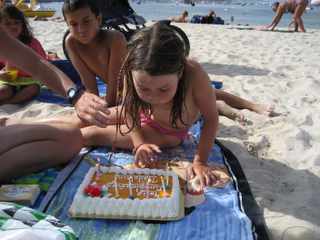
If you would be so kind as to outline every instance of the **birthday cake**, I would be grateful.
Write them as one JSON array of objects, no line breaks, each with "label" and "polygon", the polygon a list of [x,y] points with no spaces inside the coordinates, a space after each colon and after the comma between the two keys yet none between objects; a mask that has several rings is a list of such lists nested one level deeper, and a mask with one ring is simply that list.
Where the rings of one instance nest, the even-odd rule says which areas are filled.
[{"label": "birthday cake", "polygon": [[156,169],[122,169],[115,167],[108,167],[98,166],[90,169],[79,187],[69,210],[70,216],[78,218],[96,218],[131,219],[160,220],[178,220],[184,216],[184,201],[180,189],[178,176],[174,172]]}]

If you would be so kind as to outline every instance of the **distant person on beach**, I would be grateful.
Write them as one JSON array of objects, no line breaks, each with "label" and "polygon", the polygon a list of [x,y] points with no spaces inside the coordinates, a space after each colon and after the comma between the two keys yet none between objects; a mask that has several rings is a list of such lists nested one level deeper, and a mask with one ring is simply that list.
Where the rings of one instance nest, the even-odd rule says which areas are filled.
[{"label": "distant person on beach", "polygon": [[87,91],[98,96],[99,94],[96,79],[97,76],[101,78],[107,85],[108,90],[106,96],[106,100],[109,106],[114,106],[116,103],[117,86],[117,81],[121,66],[121,64],[127,51],[125,38],[123,34],[117,31],[111,30],[102,30],[101,25],[102,17],[96,1],[84,0],[76,0],[72,1],[65,1],[62,8],[64,18],[69,28],[70,32],[66,39],[66,49],[72,62],[79,74],[83,85]]},{"label": "distant person on beach", "polygon": [[188,22],[188,11],[183,11],[181,15],[173,17],[170,19],[172,22],[184,23]]},{"label": "distant person on beach", "polygon": [[219,18],[213,10],[210,10],[208,14],[206,15],[195,15],[191,18],[190,22],[193,23],[210,24],[224,24],[224,20],[220,17]]},{"label": "distant person on beach", "polygon": [[[36,96],[39,92],[40,88],[40,84],[37,80],[33,79],[31,75],[20,70],[15,67],[10,61],[6,61],[4,58],[0,63],[3,67],[0,71],[0,105],[7,104],[12,104],[23,103],[30,100]],[[3,27],[12,37],[17,39],[32,49],[43,58],[46,58],[46,54],[42,46],[38,40],[34,37],[29,25],[23,13],[17,8],[13,5],[9,5],[1,9],[0,12],[1,23]]]},{"label": "distant person on beach", "polygon": [[303,23],[302,16],[308,4],[308,0],[281,0],[283,1],[273,3],[272,8],[275,13],[276,11],[276,14],[273,19],[271,23],[271,24],[261,28],[257,28],[260,30],[274,30],[280,21],[284,13],[292,13],[293,15],[293,19],[291,23],[289,24],[289,28],[293,23],[294,25],[294,30],[297,31],[300,29],[300,31],[305,32],[305,28]]},{"label": "distant person on beach", "polygon": [[203,16],[201,20],[201,23],[213,23],[215,18],[217,17],[215,12],[212,10],[210,10],[208,14],[208,15]]}]

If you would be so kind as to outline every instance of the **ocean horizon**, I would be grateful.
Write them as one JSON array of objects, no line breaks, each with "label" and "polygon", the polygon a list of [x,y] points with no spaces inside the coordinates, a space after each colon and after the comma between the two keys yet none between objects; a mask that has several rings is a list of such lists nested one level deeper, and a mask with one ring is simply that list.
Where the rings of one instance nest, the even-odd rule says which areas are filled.
[{"label": "ocean horizon", "polygon": [[[206,15],[210,10],[214,10],[218,16],[224,19],[226,24],[253,26],[268,25],[272,20],[274,14],[270,7],[273,1],[269,0],[263,0],[259,1],[253,0],[239,1],[233,0],[199,1],[194,5],[182,3],[184,1],[164,0],[159,1],[149,0],[135,0],[133,1],[129,1],[131,6],[137,14],[143,16],[147,21],[168,19],[173,16],[177,16],[186,10],[189,14],[189,21],[193,15]],[[320,7],[313,7],[307,9],[303,16],[303,19],[306,29],[320,29]],[[61,15],[61,8],[63,0],[50,1],[48,0],[44,0],[40,2],[49,1],[45,3],[42,3],[43,7],[53,8],[57,10],[56,16]],[[292,14],[285,14],[282,18],[278,26],[286,28],[292,19]]]}]

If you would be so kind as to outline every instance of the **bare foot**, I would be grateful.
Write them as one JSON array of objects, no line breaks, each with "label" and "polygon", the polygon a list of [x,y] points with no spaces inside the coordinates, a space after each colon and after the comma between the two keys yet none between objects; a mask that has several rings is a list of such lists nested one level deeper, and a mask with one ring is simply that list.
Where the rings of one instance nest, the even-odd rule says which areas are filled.
[{"label": "bare foot", "polygon": [[259,114],[265,115],[271,117],[278,115],[274,110],[275,110],[275,106],[273,105],[256,104],[255,104],[252,109],[252,111],[253,111]]},{"label": "bare foot", "polygon": [[239,123],[239,124],[243,126],[247,126],[252,125],[252,121],[251,121],[247,118],[241,113],[234,119],[234,120]]},{"label": "bare foot", "polygon": [[237,110],[233,110],[231,113],[223,115],[226,117],[239,123],[240,125],[245,126],[252,125],[252,123],[248,118],[247,119],[243,113]]},{"label": "bare foot", "polygon": [[8,118],[4,117],[5,118],[0,118],[0,127],[2,127],[6,126],[6,121],[7,123]]}]

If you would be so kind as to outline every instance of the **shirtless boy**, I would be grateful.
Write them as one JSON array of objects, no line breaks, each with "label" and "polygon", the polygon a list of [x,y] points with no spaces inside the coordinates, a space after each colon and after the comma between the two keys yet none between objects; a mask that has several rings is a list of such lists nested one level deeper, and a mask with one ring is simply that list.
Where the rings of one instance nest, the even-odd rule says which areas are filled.
[{"label": "shirtless boy", "polygon": [[73,64],[79,73],[82,83],[86,90],[96,95],[99,95],[96,80],[96,76],[100,77],[108,86],[108,94],[106,94],[106,100],[109,106],[114,106],[116,103],[116,98],[117,80],[124,57],[127,51],[125,38],[120,32],[109,30],[102,30],[101,27],[102,17],[98,7],[96,1],[84,0],[76,0],[72,1],[66,0],[63,5],[62,10],[66,22],[69,28],[70,32],[66,39],[66,48]]}]

